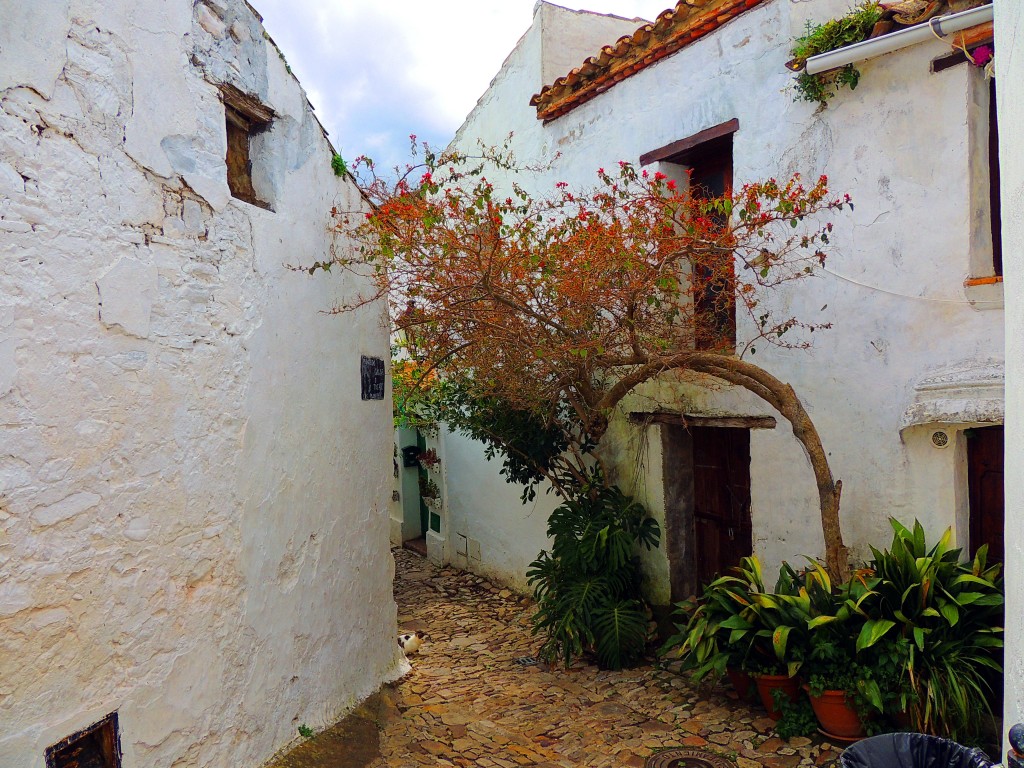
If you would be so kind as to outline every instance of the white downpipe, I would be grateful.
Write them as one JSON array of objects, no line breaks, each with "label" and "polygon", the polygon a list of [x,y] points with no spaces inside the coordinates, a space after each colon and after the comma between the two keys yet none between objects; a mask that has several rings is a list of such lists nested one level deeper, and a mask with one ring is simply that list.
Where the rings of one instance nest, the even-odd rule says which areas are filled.
[{"label": "white downpipe", "polygon": [[941,17],[936,17],[925,23],[808,58],[805,64],[805,71],[812,75],[885,54],[938,37],[943,37],[993,20],[993,5],[991,4]]}]

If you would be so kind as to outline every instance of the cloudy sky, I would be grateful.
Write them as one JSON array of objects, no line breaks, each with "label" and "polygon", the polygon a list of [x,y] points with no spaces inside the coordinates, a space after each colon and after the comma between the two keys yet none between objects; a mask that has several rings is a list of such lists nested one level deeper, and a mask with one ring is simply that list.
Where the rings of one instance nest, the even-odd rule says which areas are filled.
[{"label": "cloudy sky", "polygon": [[[348,159],[364,153],[391,166],[406,159],[410,132],[435,145],[445,145],[499,69],[502,62],[532,21],[533,0],[250,0],[263,17],[266,29],[283,51],[294,73],[299,77],[337,149]],[[566,0],[561,6],[653,20],[662,10],[675,4],[673,0]]]}]

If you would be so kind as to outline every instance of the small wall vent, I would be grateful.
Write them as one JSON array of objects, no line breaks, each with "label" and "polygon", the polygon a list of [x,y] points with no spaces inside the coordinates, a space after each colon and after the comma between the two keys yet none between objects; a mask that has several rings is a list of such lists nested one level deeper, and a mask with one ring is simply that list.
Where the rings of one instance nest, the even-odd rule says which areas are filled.
[{"label": "small wall vent", "polygon": [[122,768],[117,712],[108,715],[98,722],[72,735],[49,747],[45,751],[46,768]]},{"label": "small wall vent", "polygon": [[942,430],[937,430],[931,434],[931,441],[934,447],[941,449],[947,448],[950,443],[950,438],[947,432]]}]

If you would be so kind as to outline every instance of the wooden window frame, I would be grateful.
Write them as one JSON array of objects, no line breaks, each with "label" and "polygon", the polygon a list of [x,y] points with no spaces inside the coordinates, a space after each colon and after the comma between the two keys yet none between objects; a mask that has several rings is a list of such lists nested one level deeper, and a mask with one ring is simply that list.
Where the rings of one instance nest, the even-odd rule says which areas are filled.
[{"label": "wooden window frame", "polygon": [[671,143],[662,147],[640,155],[640,166],[645,166],[657,162],[663,162],[687,164],[686,159],[702,151],[706,151],[713,141],[729,138],[739,130],[740,124],[736,117],[730,120],[699,132],[691,136]]},{"label": "wooden window frame", "polygon": [[64,754],[78,742],[97,735],[101,742],[101,748],[107,768],[122,768],[122,758],[118,718],[118,713],[115,711],[93,724],[63,739],[47,748],[44,754],[46,768],[66,768],[66,766],[77,765],[77,760],[73,763],[68,760],[74,758],[75,754]]},{"label": "wooden window frame", "polygon": [[258,100],[229,84],[221,84],[220,91],[225,110],[225,126],[227,141],[226,155],[227,179],[232,197],[266,210],[272,210],[270,203],[260,198],[253,184],[253,173],[252,140],[254,136],[266,130],[275,116],[273,110],[262,104]]},{"label": "wooden window frame", "polygon": [[992,243],[992,260],[994,276],[1002,277],[1003,269],[1001,225],[1000,165],[999,160],[999,136],[997,112],[997,91],[995,77],[989,80],[988,143],[989,191],[990,220]]},{"label": "wooden window frame", "polygon": [[[1002,283],[1001,203],[999,163],[999,144],[995,78],[989,81],[987,129],[988,174],[989,182],[988,194],[990,215],[991,259],[992,275],[969,276],[964,284],[968,288]],[[969,55],[978,47],[993,44],[993,24],[987,23],[963,32],[956,38],[962,48],[932,60],[930,70],[934,74],[969,63]],[[981,268],[980,260],[972,259],[972,270]]]},{"label": "wooden window frame", "polygon": [[[718,174],[722,178],[723,194],[731,194],[733,187],[733,157],[734,135],[739,129],[739,120],[734,118],[642,155],[640,159],[641,166],[656,162],[682,166],[688,169],[687,176],[691,196],[695,195],[694,179]],[[694,321],[694,348],[703,351],[718,349],[728,344],[735,350],[737,339],[735,284],[735,263],[732,259],[729,275],[725,280],[732,289],[731,300],[728,304],[713,293],[717,289],[710,284],[707,291],[699,290],[700,279],[695,277],[693,281]],[[710,315],[713,319],[716,338],[706,338],[700,318]],[[727,286],[719,286],[718,291],[728,290]]]}]

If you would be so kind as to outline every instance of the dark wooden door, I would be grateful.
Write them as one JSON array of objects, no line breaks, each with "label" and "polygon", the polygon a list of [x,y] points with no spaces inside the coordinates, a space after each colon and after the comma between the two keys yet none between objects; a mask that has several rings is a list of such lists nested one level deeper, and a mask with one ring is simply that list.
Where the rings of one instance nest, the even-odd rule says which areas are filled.
[{"label": "dark wooden door", "polygon": [[693,509],[697,583],[702,586],[752,552],[752,530],[750,510],[750,430],[738,428],[692,427],[694,500]]},{"label": "dark wooden door", "polygon": [[970,552],[972,556],[982,544],[989,544],[989,561],[1004,561],[1004,502],[1003,479],[1004,455],[1004,430],[1002,425],[968,430],[967,436],[968,473],[970,514]]}]

